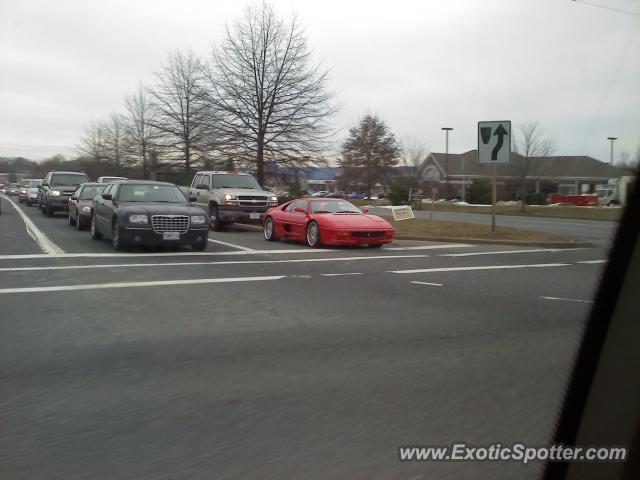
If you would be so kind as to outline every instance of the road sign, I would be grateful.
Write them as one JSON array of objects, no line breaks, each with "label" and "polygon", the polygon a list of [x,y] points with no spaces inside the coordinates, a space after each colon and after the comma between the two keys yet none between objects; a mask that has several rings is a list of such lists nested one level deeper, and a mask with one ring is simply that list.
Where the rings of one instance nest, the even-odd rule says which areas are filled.
[{"label": "road sign", "polygon": [[394,220],[398,221],[399,220],[413,219],[414,215],[412,210],[410,206],[392,206],[392,212]]},{"label": "road sign", "polygon": [[478,123],[478,161],[480,165],[489,165],[510,164],[511,140],[511,121],[484,121]]}]

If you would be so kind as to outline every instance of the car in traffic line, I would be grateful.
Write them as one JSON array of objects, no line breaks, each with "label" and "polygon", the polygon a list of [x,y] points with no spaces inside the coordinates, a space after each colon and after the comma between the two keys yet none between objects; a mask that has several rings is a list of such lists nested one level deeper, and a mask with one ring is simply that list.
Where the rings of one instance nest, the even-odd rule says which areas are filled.
[{"label": "car in traffic line", "polygon": [[6,187],[6,191],[9,196],[18,196],[20,188],[20,183],[10,183],[8,187]]},{"label": "car in traffic line", "polygon": [[39,207],[42,213],[51,216],[57,211],[66,211],[68,208],[68,200],[72,194],[80,184],[90,182],[89,178],[85,173],[68,171],[51,171],[40,184],[39,189]]},{"label": "car in traffic line", "polygon": [[39,187],[43,179],[30,179],[27,189],[27,196],[25,200],[25,205],[29,207],[33,205],[38,203]]},{"label": "car in traffic line", "polygon": [[68,221],[69,225],[75,226],[78,230],[82,230],[88,227],[91,221],[92,204],[95,196],[101,194],[108,185],[104,183],[83,183],[73,193],[69,199],[68,212]]},{"label": "car in traffic line", "polygon": [[25,179],[21,180],[19,189],[18,194],[18,200],[20,204],[25,203],[26,199],[28,195],[28,186],[31,180],[32,179]]},{"label": "car in traffic line", "polygon": [[107,184],[102,194],[96,196],[93,203],[91,219],[91,236],[95,241],[104,237],[109,238],[115,250],[122,250],[135,245],[187,245],[198,251],[205,250],[208,243],[209,223],[206,213],[200,208],[192,205],[179,187],[170,183],[151,181],[129,181]]},{"label": "car in traffic line", "polygon": [[346,200],[338,199],[308,197],[293,200],[282,205],[271,209],[267,212],[263,225],[263,232],[266,240],[271,241],[282,239],[296,240],[305,242],[312,247],[319,247],[323,245],[367,245],[371,247],[380,247],[393,241],[394,229],[388,222],[380,217],[362,211]]},{"label": "car in traffic line", "polygon": [[129,180],[125,177],[115,176],[101,176],[95,181],[98,183],[111,183],[117,181],[124,181]]}]

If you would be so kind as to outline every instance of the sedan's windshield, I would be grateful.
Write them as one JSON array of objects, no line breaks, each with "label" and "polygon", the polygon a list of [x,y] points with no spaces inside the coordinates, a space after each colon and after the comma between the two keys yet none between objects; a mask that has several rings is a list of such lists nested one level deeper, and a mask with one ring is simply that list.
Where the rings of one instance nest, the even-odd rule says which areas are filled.
[{"label": "sedan's windshield", "polygon": [[213,188],[233,188],[260,189],[260,187],[256,180],[250,175],[219,174],[217,175],[213,175]]},{"label": "sedan's windshield", "polygon": [[98,185],[93,185],[89,186],[84,186],[81,191],[79,199],[83,200],[87,200],[92,199],[97,195],[102,193],[106,187],[106,185],[97,186]]},{"label": "sedan's windshield", "polygon": [[28,187],[30,183],[30,180],[23,180],[21,183],[21,187]]},{"label": "sedan's windshield", "polygon": [[153,202],[176,203],[183,203],[187,202],[186,197],[178,187],[171,185],[135,184],[122,184],[119,189],[118,200],[122,202]]},{"label": "sedan's windshield", "polygon": [[29,187],[32,188],[38,187],[41,183],[41,180],[33,180],[29,182]]},{"label": "sedan's windshield", "polygon": [[311,201],[311,209],[312,213],[361,213],[361,211],[355,206],[349,202],[341,200],[337,201],[313,200],[315,201]]},{"label": "sedan's windshield", "polygon": [[51,181],[51,186],[76,186],[89,181],[89,179],[86,175],[78,174],[53,174]]}]

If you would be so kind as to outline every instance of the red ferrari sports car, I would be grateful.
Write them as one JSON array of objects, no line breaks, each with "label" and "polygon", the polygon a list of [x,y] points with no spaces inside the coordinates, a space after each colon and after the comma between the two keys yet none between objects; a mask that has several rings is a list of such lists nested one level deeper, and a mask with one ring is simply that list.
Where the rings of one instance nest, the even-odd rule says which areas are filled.
[{"label": "red ferrari sports car", "polygon": [[321,198],[299,198],[270,209],[266,212],[263,227],[265,239],[270,241],[285,239],[303,241],[312,247],[318,247],[322,245],[368,245],[372,247],[378,247],[392,242],[394,234],[394,229],[388,222],[378,216],[366,214],[349,202],[343,199]]}]

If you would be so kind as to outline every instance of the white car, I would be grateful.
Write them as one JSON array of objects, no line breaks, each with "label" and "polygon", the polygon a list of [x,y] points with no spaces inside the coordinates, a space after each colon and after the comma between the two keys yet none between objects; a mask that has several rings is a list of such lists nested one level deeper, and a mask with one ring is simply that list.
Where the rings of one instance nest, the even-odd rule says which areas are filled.
[{"label": "white car", "polygon": [[97,183],[108,183],[120,181],[125,181],[129,179],[125,177],[113,176],[102,176],[97,178]]}]

